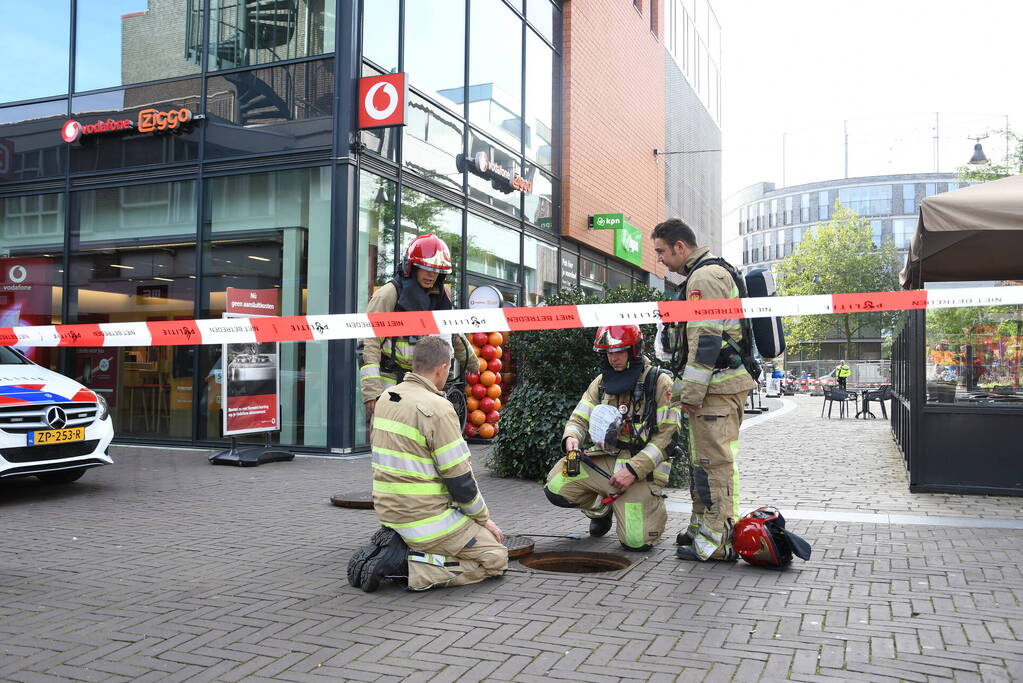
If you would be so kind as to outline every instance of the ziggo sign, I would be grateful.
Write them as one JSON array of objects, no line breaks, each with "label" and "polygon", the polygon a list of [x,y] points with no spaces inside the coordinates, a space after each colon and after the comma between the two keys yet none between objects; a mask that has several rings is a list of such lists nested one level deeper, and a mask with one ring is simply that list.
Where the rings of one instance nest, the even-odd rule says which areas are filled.
[{"label": "ziggo sign", "polygon": [[201,117],[196,117],[190,109],[184,108],[163,111],[153,108],[149,108],[139,111],[136,121],[125,119],[116,120],[111,118],[84,125],[74,120],[66,121],[61,128],[61,138],[68,143],[72,143],[84,135],[88,135],[135,130],[142,133],[173,131]]}]

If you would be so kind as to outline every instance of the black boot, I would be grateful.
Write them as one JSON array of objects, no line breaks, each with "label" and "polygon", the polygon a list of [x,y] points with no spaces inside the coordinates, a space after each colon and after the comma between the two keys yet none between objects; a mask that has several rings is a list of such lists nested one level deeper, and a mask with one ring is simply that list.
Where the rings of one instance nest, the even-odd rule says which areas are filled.
[{"label": "black boot", "polygon": [[687,530],[683,532],[679,532],[676,538],[676,545],[681,546],[692,546],[694,538]]},{"label": "black boot", "polygon": [[347,571],[347,576],[350,586],[360,588],[362,584],[363,569],[367,562],[378,555],[382,548],[386,546],[394,531],[386,527],[382,527],[374,533],[367,545],[361,547],[354,553],[348,564]]},{"label": "black boot", "polygon": [[375,554],[368,558],[363,564],[359,579],[359,587],[367,593],[376,591],[384,578],[403,574],[406,570],[408,554],[408,549],[400,535],[392,529],[384,527],[373,538],[374,542],[383,541]]},{"label": "black boot", "polygon": [[589,526],[589,535],[592,537],[603,537],[610,529],[612,525],[612,515],[610,511],[605,516],[591,519]]}]

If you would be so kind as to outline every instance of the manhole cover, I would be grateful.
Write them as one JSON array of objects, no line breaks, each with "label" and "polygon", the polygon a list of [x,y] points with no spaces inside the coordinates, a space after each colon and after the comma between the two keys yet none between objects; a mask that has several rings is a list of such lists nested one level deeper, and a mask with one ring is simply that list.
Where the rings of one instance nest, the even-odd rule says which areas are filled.
[{"label": "manhole cover", "polygon": [[359,490],[357,491],[349,491],[335,494],[331,496],[330,500],[332,504],[341,507],[363,509],[373,509],[372,492],[367,490]]},{"label": "manhole cover", "polygon": [[630,561],[624,557],[607,553],[585,552],[565,552],[555,551],[532,554],[520,560],[521,564],[535,570],[565,573],[595,573],[619,571],[630,566]]},{"label": "manhole cover", "polygon": [[503,543],[508,550],[508,559],[517,559],[523,557],[532,553],[535,543],[534,539],[528,536],[520,535],[506,536]]}]

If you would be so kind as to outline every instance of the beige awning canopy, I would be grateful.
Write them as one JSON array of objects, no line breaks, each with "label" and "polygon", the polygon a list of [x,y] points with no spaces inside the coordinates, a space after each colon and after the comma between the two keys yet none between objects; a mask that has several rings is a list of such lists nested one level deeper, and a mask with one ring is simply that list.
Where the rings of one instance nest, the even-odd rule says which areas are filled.
[{"label": "beige awning canopy", "polygon": [[1017,175],[926,198],[921,203],[917,229],[913,237],[908,262],[900,275],[903,288],[920,288],[926,282],[1023,279],[1023,175]]}]

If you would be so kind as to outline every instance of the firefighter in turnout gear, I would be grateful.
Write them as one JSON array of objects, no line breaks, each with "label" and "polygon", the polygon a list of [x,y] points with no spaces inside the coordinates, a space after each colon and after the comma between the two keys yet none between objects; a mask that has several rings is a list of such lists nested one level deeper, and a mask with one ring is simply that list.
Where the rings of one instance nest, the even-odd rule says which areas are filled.
[{"label": "firefighter in turnout gear", "polygon": [[[732,528],[739,517],[739,432],[748,392],[757,385],[748,367],[753,367],[750,333],[745,335],[741,320],[729,319],[692,321],[683,325],[674,341],[676,364],[673,370],[680,373],[672,392],[674,402],[687,414],[693,470],[692,496],[693,510],[688,528],[677,536],[677,557],[687,560],[736,560],[731,543]],[[687,277],[679,297],[690,300],[735,298],[742,295],[729,266],[712,255],[706,247],[697,247],[695,233],[682,221],[674,217],[656,226],[652,234],[658,260],[670,269]]]},{"label": "firefighter in turnout gear", "polygon": [[[391,280],[376,291],[368,302],[367,313],[386,313],[404,311],[451,310],[452,303],[444,281],[452,269],[450,253],[446,244],[437,236],[431,233],[416,237],[407,246],[399,270]],[[400,382],[404,374],[411,369],[412,351],[416,342],[416,337],[365,338],[361,343],[361,357],[360,380],[367,422],[371,424],[376,401],[385,389]],[[455,334],[453,340],[456,358],[466,372],[479,372],[479,362],[464,335]]]},{"label": "firefighter in turnout gear", "polygon": [[476,583],[487,577],[501,575],[507,567],[507,550],[503,544],[503,533],[492,520],[470,465],[470,450],[462,437],[461,424],[451,404],[439,390],[449,374],[452,350],[449,343],[439,336],[422,337],[413,350],[412,369],[403,382],[383,392],[375,412],[372,435],[373,504],[382,527],[368,544],[354,554],[347,570],[350,584],[372,593],[383,578],[407,576],[409,590]]},{"label": "firefighter in turnout gear", "polygon": [[[670,406],[672,381],[669,374],[654,368],[642,354],[643,340],[641,329],[633,324],[598,328],[593,350],[602,354],[602,373],[592,381],[565,426],[561,447],[568,455],[557,463],[547,476],[545,494],[555,506],[580,509],[590,520],[590,536],[603,536],[610,529],[613,515],[619,540],[626,550],[646,551],[659,542],[667,521],[666,507],[661,491],[667,482],[671,464],[669,459],[671,442],[679,426],[679,409]],[[573,461],[588,437],[595,443],[579,457],[578,472]]]}]

